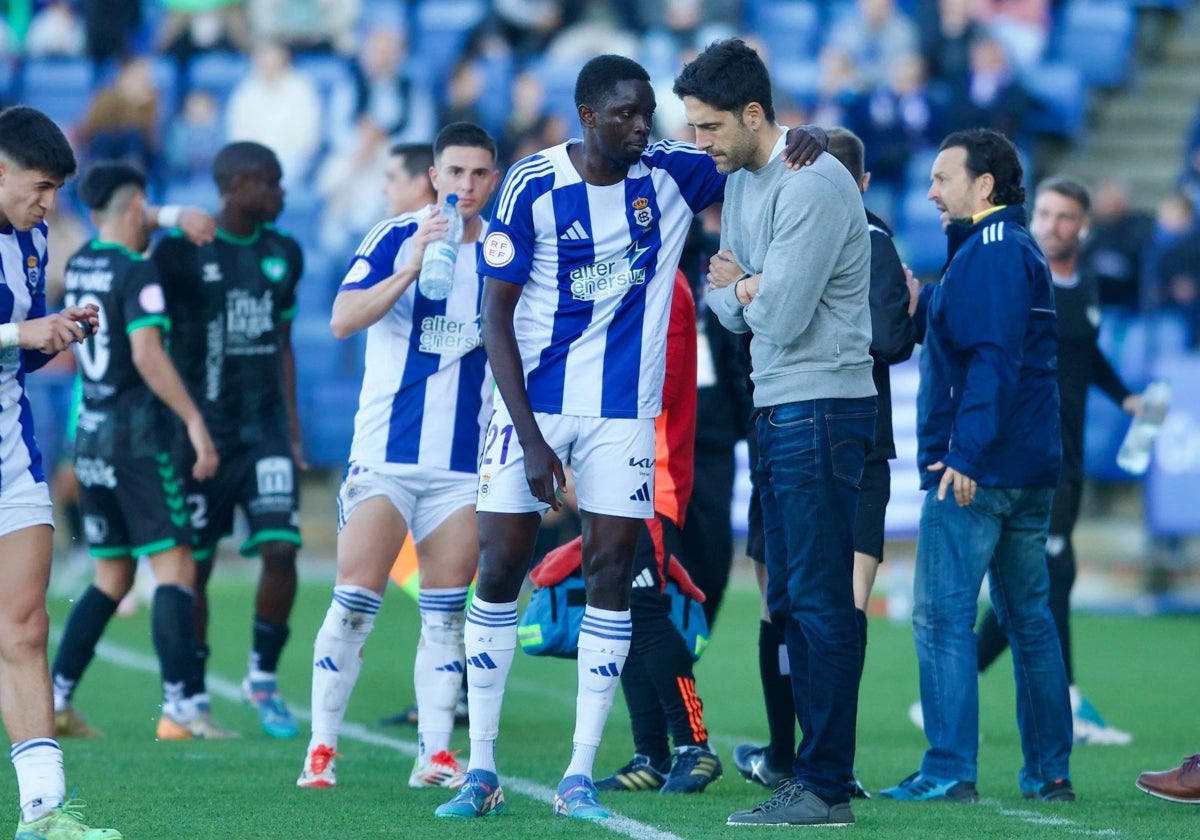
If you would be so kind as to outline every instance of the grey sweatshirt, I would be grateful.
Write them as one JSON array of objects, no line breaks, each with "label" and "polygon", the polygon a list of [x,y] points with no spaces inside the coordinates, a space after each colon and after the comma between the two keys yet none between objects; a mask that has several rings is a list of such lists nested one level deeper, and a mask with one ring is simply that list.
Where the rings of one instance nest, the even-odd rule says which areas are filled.
[{"label": "grey sweatshirt", "polygon": [[731,250],[739,265],[751,273],[761,274],[758,295],[744,308],[734,295],[734,285],[710,292],[707,303],[726,327],[736,333],[752,332],[751,356],[756,408],[813,399],[867,397],[875,394],[870,354],[871,328],[869,301],[870,238],[861,196],[852,176],[833,155],[825,154],[799,171],[788,170],[780,158],[784,143],[782,135],[769,163],[757,171],[739,170],[728,177],[722,215],[721,248]]}]

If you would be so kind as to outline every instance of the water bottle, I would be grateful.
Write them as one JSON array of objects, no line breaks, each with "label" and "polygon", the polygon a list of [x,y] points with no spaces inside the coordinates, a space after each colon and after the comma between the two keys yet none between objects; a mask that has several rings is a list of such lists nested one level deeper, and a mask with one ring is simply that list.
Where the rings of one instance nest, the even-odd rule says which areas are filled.
[{"label": "water bottle", "polygon": [[449,226],[444,239],[427,243],[424,251],[421,269],[418,280],[418,288],[421,294],[431,300],[442,300],[448,297],[452,284],[459,247],[463,236],[463,220],[456,207],[458,199],[457,194],[448,194],[440,212],[449,220]]},{"label": "water bottle", "polygon": [[1170,402],[1170,385],[1166,381],[1156,380],[1147,387],[1143,395],[1142,414],[1134,419],[1123,441],[1117,456],[1117,464],[1128,473],[1139,476],[1147,471],[1150,461],[1153,444],[1161,429]]}]

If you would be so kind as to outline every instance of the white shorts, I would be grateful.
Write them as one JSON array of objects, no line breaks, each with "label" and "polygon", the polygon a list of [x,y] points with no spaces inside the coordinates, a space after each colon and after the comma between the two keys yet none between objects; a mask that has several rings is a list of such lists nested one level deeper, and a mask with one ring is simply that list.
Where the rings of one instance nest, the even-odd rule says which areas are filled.
[{"label": "white shorts", "polygon": [[[535,412],[534,416],[542,435],[564,465],[572,468],[575,492],[582,510],[598,514],[643,519],[654,517],[655,424],[653,419],[580,417]],[[545,512],[549,507],[533,496],[526,481],[523,454],[506,406],[498,399],[486,435],[479,473],[477,510],[481,512],[512,513]]]},{"label": "white shorts", "polygon": [[342,529],[360,503],[376,496],[385,496],[405,520],[415,542],[420,543],[454,513],[464,507],[473,507],[476,499],[476,477],[469,473],[413,465],[389,466],[387,472],[380,472],[358,464],[350,464],[338,493],[338,531]]},{"label": "white shorts", "polygon": [[54,526],[53,511],[48,485],[44,482],[21,484],[16,492],[7,492],[0,500],[0,537],[37,525],[45,525]]}]

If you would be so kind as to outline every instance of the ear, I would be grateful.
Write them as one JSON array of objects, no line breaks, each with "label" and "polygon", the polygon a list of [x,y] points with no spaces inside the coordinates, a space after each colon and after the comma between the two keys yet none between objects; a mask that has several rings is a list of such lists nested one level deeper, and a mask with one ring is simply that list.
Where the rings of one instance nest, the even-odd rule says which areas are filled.
[{"label": "ear", "polygon": [[741,117],[743,123],[753,131],[757,131],[762,125],[764,121],[764,112],[761,104],[757,102],[750,102],[744,108]]},{"label": "ear", "polygon": [[433,188],[435,195],[438,191],[438,170],[436,166],[430,166],[428,170],[428,176]]},{"label": "ear", "polygon": [[1087,239],[1090,232],[1090,227],[1086,225],[1081,228],[1078,237],[1081,242]]},{"label": "ear", "polygon": [[860,182],[860,191],[864,194],[868,191],[871,179],[871,172],[865,172]]},{"label": "ear", "polygon": [[597,119],[597,111],[592,107],[585,104],[577,105],[577,111],[581,124],[587,128],[595,128]]},{"label": "ear", "polygon": [[995,179],[992,173],[982,173],[976,180],[976,186],[978,197],[991,203],[991,199],[995,188]]}]

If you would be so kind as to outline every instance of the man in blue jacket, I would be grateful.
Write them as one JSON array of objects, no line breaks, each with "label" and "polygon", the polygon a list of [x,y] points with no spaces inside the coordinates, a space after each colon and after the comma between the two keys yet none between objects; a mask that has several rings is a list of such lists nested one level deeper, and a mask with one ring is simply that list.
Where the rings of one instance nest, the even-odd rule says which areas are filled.
[{"label": "man in blue jacket", "polygon": [[972,631],[982,578],[989,575],[991,599],[1013,650],[1019,727],[1025,763],[1018,781],[1023,796],[1044,801],[1072,801],[1075,797],[1068,774],[1072,738],[1070,705],[1064,664],[1049,606],[1045,548],[1052,499],[1062,461],[1056,364],[1058,343],[1052,279],[1046,261],[1024,225],[1022,169],[1013,143],[994,130],[972,129],[947,136],[932,167],[929,197],[948,220],[949,259],[941,282],[923,291],[915,320],[924,333],[918,406],[918,462],[926,495],[919,528],[913,616],[925,729],[930,745],[919,770],[881,795],[894,800],[977,800],[978,702],[977,659]]}]

